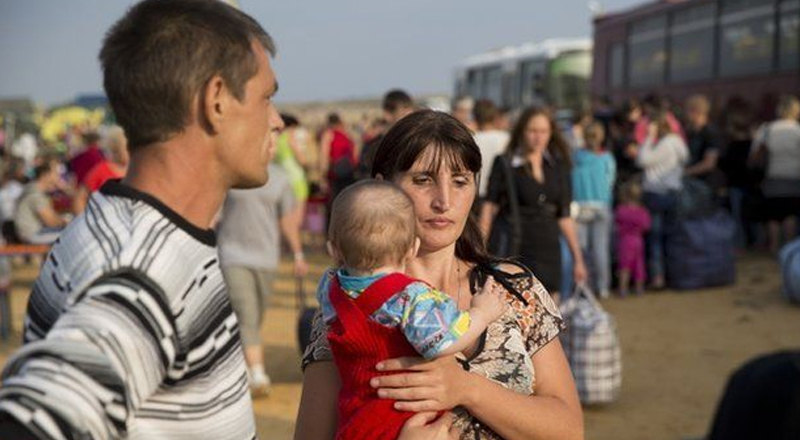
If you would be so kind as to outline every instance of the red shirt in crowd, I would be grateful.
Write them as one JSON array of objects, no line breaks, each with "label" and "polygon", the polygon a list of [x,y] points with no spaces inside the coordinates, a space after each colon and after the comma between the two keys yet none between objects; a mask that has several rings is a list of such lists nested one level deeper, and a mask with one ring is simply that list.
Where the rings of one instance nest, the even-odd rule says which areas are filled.
[{"label": "red shirt in crowd", "polygon": [[83,183],[88,189],[90,193],[95,191],[101,187],[106,181],[113,179],[118,179],[124,177],[124,172],[107,160],[103,160],[91,169],[85,176]]},{"label": "red shirt in crowd", "polygon": [[87,174],[99,163],[105,160],[103,154],[97,145],[95,144],[89,146],[86,150],[80,153],[71,159],[69,163],[69,166],[76,176],[78,184],[83,184]]}]

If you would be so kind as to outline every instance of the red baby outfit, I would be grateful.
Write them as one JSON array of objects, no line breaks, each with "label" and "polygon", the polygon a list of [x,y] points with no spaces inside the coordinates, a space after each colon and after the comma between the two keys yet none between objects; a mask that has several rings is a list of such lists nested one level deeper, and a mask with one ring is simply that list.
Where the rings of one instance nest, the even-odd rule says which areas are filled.
[{"label": "red baby outfit", "polygon": [[331,280],[329,297],[338,317],[329,326],[328,337],[341,380],[342,385],[338,400],[338,419],[337,440],[395,440],[406,420],[412,416],[414,412],[402,412],[393,408],[394,401],[378,398],[376,390],[369,385],[371,378],[383,375],[374,368],[377,363],[387,359],[420,355],[408,342],[399,327],[388,328],[370,320],[369,316],[395,294],[416,280],[395,272],[375,281],[356,299],[351,298],[341,289],[337,276]]}]

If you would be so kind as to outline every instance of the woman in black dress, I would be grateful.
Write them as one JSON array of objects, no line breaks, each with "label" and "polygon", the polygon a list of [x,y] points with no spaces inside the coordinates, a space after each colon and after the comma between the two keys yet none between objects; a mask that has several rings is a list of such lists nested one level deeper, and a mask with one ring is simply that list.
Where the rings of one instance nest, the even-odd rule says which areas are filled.
[{"label": "woman in black dress", "polygon": [[[561,281],[561,258],[559,238],[562,233],[566,239],[575,262],[573,275],[577,284],[586,281],[587,274],[575,231],[575,224],[570,216],[571,190],[571,165],[569,148],[562,138],[553,118],[546,110],[534,107],[526,109],[520,117],[512,133],[506,154],[495,159],[489,179],[487,199],[481,210],[481,227],[487,238],[495,221],[513,224],[511,194],[515,196],[519,209],[519,222],[521,226],[521,238],[518,248],[518,256],[521,262],[532,270],[551,294],[556,298]],[[511,173],[513,188],[509,188],[509,180],[506,175],[508,169]]]}]

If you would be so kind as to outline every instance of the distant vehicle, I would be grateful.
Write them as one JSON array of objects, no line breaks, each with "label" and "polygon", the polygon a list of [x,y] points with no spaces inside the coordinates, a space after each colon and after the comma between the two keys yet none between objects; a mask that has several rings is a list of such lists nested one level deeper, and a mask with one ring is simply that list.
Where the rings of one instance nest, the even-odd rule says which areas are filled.
[{"label": "distant vehicle", "polygon": [[578,111],[587,107],[589,103],[589,84],[592,66],[592,42],[588,39],[554,39],[541,42],[507,47],[469,57],[456,67],[454,97],[470,96],[475,99],[490,99],[498,106],[513,109],[534,105],[548,105],[560,110],[569,110]]},{"label": "distant vehicle", "polygon": [[800,0],[670,0],[647,3],[626,11],[598,16],[594,21],[594,69],[591,85],[593,98],[608,97],[613,103],[654,92],[678,102],[695,93],[704,93],[719,107],[736,98],[749,102],[762,116],[770,115],[780,94],[800,92]]}]

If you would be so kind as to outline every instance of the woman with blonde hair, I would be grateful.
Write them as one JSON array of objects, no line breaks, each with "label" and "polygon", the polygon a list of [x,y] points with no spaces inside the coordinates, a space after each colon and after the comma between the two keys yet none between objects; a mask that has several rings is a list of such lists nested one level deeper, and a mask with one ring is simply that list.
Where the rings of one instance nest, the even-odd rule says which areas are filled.
[{"label": "woman with blonde hair", "polygon": [[573,197],[579,207],[576,219],[580,244],[593,269],[595,289],[602,298],[608,297],[610,293],[611,277],[611,243],[613,190],[616,177],[616,163],[613,156],[605,149],[605,131],[601,122],[593,121],[586,126],[584,131],[585,147],[576,151],[574,155],[575,166],[572,172]]},{"label": "woman with blonde hair", "polygon": [[674,132],[666,112],[660,112],[655,115],[649,126],[646,140],[639,148],[637,163],[644,171],[642,186],[644,203],[651,215],[651,227],[647,237],[648,259],[649,271],[653,288],[660,289],[665,286],[664,246],[666,225],[674,217],[678,192],[682,189],[683,167],[689,156],[688,148],[682,137]]},{"label": "woman with blonde hair", "polygon": [[768,221],[768,232],[770,251],[777,252],[781,242],[780,237],[782,228],[784,234],[783,241],[788,242],[796,235],[796,220],[800,212],[800,121],[800,101],[793,96],[787,95],[780,98],[777,108],[778,119],[761,127],[756,134],[751,150],[750,163],[754,165],[763,165],[765,172],[765,178],[761,186],[764,197],[765,214]]}]

